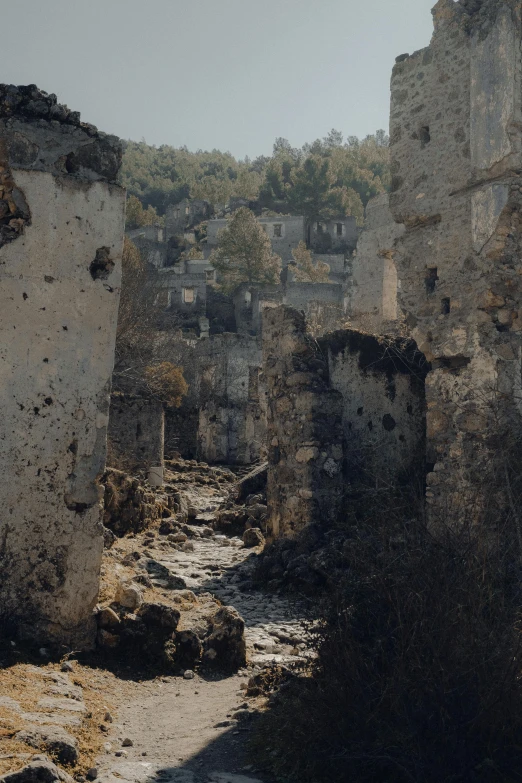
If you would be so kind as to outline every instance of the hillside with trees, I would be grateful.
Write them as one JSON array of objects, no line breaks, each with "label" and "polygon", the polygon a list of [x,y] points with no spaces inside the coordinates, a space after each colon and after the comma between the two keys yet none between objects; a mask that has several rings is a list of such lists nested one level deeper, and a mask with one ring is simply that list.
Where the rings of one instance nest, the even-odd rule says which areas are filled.
[{"label": "hillside with trees", "polygon": [[132,202],[132,219],[142,225],[164,215],[167,207],[186,197],[204,199],[215,205],[224,205],[234,198],[257,202],[259,208],[282,214],[303,214],[310,220],[326,219],[343,214],[354,215],[361,224],[365,206],[369,199],[388,189],[390,180],[388,138],[383,130],[362,140],[352,136],[345,139],[340,131],[332,130],[327,136],[296,149],[284,138],[275,139],[272,157],[263,156],[253,159],[236,160],[231,154],[216,150],[191,152],[185,147],[177,149],[167,145],[155,147],[142,142],[126,141],[121,183],[127,188],[129,196],[138,199],[144,212],[139,211],[136,201]]}]

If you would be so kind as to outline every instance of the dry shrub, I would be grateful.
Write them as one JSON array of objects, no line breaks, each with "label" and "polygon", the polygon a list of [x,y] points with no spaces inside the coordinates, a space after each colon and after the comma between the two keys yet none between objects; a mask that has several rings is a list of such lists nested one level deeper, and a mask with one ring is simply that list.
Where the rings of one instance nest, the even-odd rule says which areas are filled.
[{"label": "dry shrub", "polygon": [[174,407],[180,407],[183,397],[188,393],[188,386],[183,375],[183,368],[174,365],[167,360],[156,365],[146,367],[144,373],[144,377],[150,392],[155,396],[162,400],[168,405]]},{"label": "dry shrub", "polygon": [[[78,740],[79,760],[74,769],[74,773],[84,773],[95,764],[96,759],[100,754],[107,737],[100,729],[107,708],[112,709],[111,701],[115,693],[117,682],[115,677],[110,673],[80,665],[76,662],[74,672],[68,676],[74,684],[82,687],[84,701],[87,708],[80,725],[65,726],[66,730]],[[39,667],[41,674],[35,672],[32,666],[25,664],[17,664],[0,670],[0,696],[9,697],[19,703],[22,710],[28,714],[40,711],[37,705],[40,699],[51,694],[50,688],[54,683],[43,676],[46,672],[59,671],[59,666],[54,663]],[[0,709],[0,775],[21,768],[37,750],[18,740],[16,734],[30,725],[32,721],[24,718],[23,714],[4,705]],[[42,752],[49,752],[42,748]]]},{"label": "dry shrub", "polygon": [[381,504],[363,524],[350,527],[343,549],[345,580],[323,606],[323,622],[316,638],[317,659],[312,670],[285,690],[264,717],[254,744],[257,759],[261,754],[267,767],[285,780],[333,783],[337,781],[404,783],[520,781],[522,719],[519,560],[515,525],[509,515],[489,519],[488,537],[479,537],[471,521],[460,518],[458,527],[449,523],[432,536],[423,523],[401,520],[393,505]]}]

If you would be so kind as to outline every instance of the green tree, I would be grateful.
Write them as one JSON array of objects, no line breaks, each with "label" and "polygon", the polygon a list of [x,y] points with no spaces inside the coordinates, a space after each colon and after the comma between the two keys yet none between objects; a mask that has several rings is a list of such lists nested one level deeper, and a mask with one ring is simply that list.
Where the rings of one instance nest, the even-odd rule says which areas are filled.
[{"label": "green tree", "polygon": [[307,158],[301,167],[295,171],[292,188],[290,189],[288,198],[289,204],[296,214],[304,215],[308,223],[328,219],[345,214],[348,206],[347,193],[342,187],[335,187],[328,159],[315,155]]},{"label": "green tree", "polygon": [[314,265],[312,252],[307,248],[305,243],[301,241],[296,248],[292,249],[292,255],[295,263],[288,265],[295,277],[296,281],[300,282],[321,283],[325,283],[329,282],[330,265],[319,260]]},{"label": "green tree", "polygon": [[266,284],[274,284],[278,282],[281,269],[281,260],[279,256],[273,254],[270,239],[251,211],[244,207],[237,210],[229,220],[228,225],[219,233],[217,250],[213,251],[210,257],[211,262],[218,272],[220,277],[220,286],[225,293],[230,293],[239,285],[244,282],[261,285]]}]

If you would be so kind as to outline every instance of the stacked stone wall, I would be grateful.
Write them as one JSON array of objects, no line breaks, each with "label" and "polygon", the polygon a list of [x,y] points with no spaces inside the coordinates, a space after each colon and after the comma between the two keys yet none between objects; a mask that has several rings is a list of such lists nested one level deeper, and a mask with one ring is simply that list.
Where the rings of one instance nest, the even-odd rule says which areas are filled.
[{"label": "stacked stone wall", "polygon": [[327,381],[327,364],[316,343],[307,332],[304,315],[290,308],[283,306],[265,311],[263,317],[263,363],[267,389],[267,427],[268,461],[267,495],[269,530],[272,536],[293,536],[312,523],[317,522],[325,525],[336,520],[341,508],[343,451],[342,444],[342,397],[339,392],[330,388]]},{"label": "stacked stone wall", "polygon": [[517,400],[520,396],[522,309],[521,273],[522,184],[521,131],[521,34],[520,3],[487,0],[478,3],[441,1],[434,8],[435,31],[430,47],[411,56],[400,56],[393,71],[390,137],[393,179],[390,206],[394,219],[406,228],[397,243],[395,259],[400,281],[399,300],[408,329],[433,367],[426,380],[427,405],[428,461],[434,467],[428,476],[428,500],[433,520],[444,518],[449,509],[476,507],[478,515],[484,504],[483,481],[496,455],[491,442],[501,420],[507,420],[509,431],[519,431],[521,423]]},{"label": "stacked stone wall", "polygon": [[108,449],[107,462],[110,467],[132,473],[139,470],[146,471],[151,467],[164,465],[164,405],[157,400],[122,394],[113,394],[111,399],[108,434]]}]

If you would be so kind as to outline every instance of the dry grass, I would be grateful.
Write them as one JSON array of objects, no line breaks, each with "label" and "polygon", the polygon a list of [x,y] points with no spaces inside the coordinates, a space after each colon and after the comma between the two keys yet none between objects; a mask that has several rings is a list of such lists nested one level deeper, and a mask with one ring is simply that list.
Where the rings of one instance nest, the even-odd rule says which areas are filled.
[{"label": "dry grass", "polygon": [[[22,717],[24,712],[39,712],[37,704],[40,699],[51,694],[50,688],[54,685],[53,680],[44,678],[45,672],[56,672],[61,669],[56,663],[39,667],[41,675],[34,671],[34,667],[26,664],[17,664],[0,671],[0,695],[9,697],[18,702],[23,712],[19,712],[4,706],[0,708],[0,775],[19,769],[26,763],[29,756],[35,753],[35,749],[16,739],[17,733],[31,724]],[[107,709],[113,710],[112,701],[118,688],[117,678],[107,671],[92,669],[76,663],[74,671],[69,674],[70,681],[83,688],[83,697],[87,710],[79,726],[65,726],[66,730],[78,740],[80,756],[75,772],[84,773],[93,765],[102,748],[107,735],[100,729]]]}]

